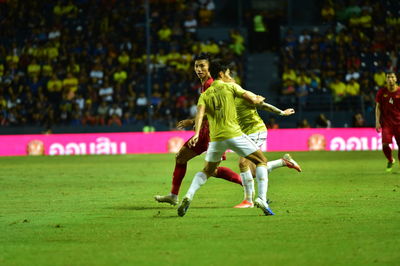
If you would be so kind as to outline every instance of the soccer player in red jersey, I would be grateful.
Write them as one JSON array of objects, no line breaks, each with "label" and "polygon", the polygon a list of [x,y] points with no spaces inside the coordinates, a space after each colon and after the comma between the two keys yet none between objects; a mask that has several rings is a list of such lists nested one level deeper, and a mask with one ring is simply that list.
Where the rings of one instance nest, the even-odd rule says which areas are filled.
[{"label": "soccer player in red jersey", "polygon": [[[394,136],[398,146],[400,146],[400,87],[397,83],[397,78],[395,73],[390,72],[386,74],[386,87],[380,88],[376,96],[376,108],[375,112],[376,120],[376,128],[377,132],[382,131],[382,146],[383,152],[388,161],[386,171],[391,173],[393,165],[395,161],[392,155],[392,150],[389,145],[392,143],[393,136]],[[400,162],[400,153],[399,151],[398,156]]]},{"label": "soccer player in red jersey", "polygon": [[[208,121],[205,120],[202,124],[198,141],[196,145],[190,148],[188,144],[190,139],[185,143],[176,155],[175,163],[175,167],[173,174],[171,193],[165,196],[157,195],[154,197],[156,201],[169,203],[175,206],[178,202],[178,195],[181,184],[186,172],[187,162],[193,158],[207,151],[209,140],[210,142]],[[202,93],[212,84],[213,80],[209,72],[209,63],[210,57],[206,54],[201,54],[195,58],[194,69],[202,84]],[[215,177],[220,178],[242,185],[242,181],[240,175],[226,167],[218,167],[216,173]],[[194,125],[194,119],[188,119],[178,122],[177,127],[182,128],[188,127]]]}]

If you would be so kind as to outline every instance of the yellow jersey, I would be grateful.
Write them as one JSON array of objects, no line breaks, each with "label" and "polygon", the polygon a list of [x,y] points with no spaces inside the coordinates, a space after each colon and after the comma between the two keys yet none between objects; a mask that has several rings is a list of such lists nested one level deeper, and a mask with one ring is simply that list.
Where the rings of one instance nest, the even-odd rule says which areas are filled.
[{"label": "yellow jersey", "polygon": [[245,90],[235,83],[226,83],[220,80],[215,80],[207,90],[201,94],[198,102],[198,106],[205,106],[205,109],[209,124],[210,132],[210,141],[221,141],[241,136],[243,133],[238,123],[235,102],[235,98],[240,97],[245,93]]},{"label": "yellow jersey", "polygon": [[238,120],[241,130],[244,134],[249,135],[255,133],[267,131],[267,129],[262,119],[259,115],[255,106],[250,103],[244,99],[242,98],[236,98],[235,101],[236,108]]}]

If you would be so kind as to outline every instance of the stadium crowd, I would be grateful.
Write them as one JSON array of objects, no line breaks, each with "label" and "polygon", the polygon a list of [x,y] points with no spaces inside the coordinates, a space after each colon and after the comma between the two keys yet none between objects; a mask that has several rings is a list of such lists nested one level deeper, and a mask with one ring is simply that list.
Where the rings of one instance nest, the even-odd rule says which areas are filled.
[{"label": "stadium crowd", "polygon": [[286,31],[280,53],[282,85],[281,93],[283,101],[295,97],[300,107],[310,107],[312,99],[319,101],[325,96],[332,98],[334,108],[352,110],[356,113],[361,111],[356,104],[361,99],[366,109],[373,111],[376,91],[385,84],[385,71],[398,71],[400,51],[400,1],[377,1],[362,0],[338,1],[325,0],[321,10],[321,20],[324,26],[312,28],[307,28],[296,34],[294,29],[290,28]]},{"label": "stadium crowd", "polygon": [[236,31],[232,29],[230,42],[200,41],[195,38],[198,27],[212,25],[215,5],[212,0],[173,1],[167,0],[150,0],[151,36],[151,47],[150,66],[152,78],[152,94],[149,99],[146,94],[146,65],[145,8],[142,1],[114,0],[47,0],[41,1],[1,0],[0,7],[0,126],[27,125],[35,125],[50,128],[55,125],[119,125],[146,124],[149,105],[153,113],[153,123],[172,128],[176,121],[193,115],[200,85],[197,81],[192,70],[193,55],[203,52],[219,54],[237,63],[238,80],[242,75],[241,59],[244,49],[244,38]]},{"label": "stadium crowd", "polygon": [[[238,31],[232,29],[229,42],[201,41],[197,39],[196,32],[199,27],[213,25],[215,4],[212,0],[175,1],[169,0],[151,0],[151,47],[150,66],[152,78],[152,94],[150,98],[146,96],[146,64],[145,9],[142,1],[117,0],[48,0],[40,1],[0,0],[0,126],[34,125],[50,128],[55,125],[146,125],[148,110],[152,112],[153,123],[167,129],[173,128],[177,121],[194,115],[200,85],[192,70],[193,55],[203,52],[217,54],[236,63],[237,78],[243,84],[244,69],[245,40]],[[309,108],[316,99],[320,106],[329,106],[323,99],[332,101],[336,109],[353,110],[355,114],[361,112],[360,99],[368,110],[373,110],[375,92],[385,83],[385,70],[398,71],[400,39],[400,5],[397,1],[383,0],[376,1],[362,0],[337,1],[325,0],[321,7],[321,27],[307,28],[300,33],[289,28],[283,37],[280,50],[282,83],[281,104],[297,102],[299,108]]]}]

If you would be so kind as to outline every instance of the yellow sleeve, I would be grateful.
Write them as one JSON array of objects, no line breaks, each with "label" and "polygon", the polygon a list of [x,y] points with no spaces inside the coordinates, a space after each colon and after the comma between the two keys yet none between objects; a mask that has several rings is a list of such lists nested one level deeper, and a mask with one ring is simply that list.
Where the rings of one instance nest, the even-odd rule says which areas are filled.
[{"label": "yellow sleeve", "polygon": [[233,83],[232,86],[234,90],[234,95],[237,97],[242,97],[242,95],[247,91],[243,89],[240,85]]},{"label": "yellow sleeve", "polygon": [[203,105],[201,106],[206,106],[204,98],[205,96],[204,95],[206,94],[202,93],[204,94],[201,94],[197,104],[197,106]]}]

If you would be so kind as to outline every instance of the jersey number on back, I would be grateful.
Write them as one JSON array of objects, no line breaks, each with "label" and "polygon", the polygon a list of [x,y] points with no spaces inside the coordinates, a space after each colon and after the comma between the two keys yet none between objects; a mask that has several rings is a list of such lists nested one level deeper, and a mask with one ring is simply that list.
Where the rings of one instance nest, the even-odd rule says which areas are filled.
[{"label": "jersey number on back", "polygon": [[223,106],[221,97],[219,95],[215,95],[212,99],[214,109],[216,118],[219,119],[221,119],[223,117],[222,106]]}]

